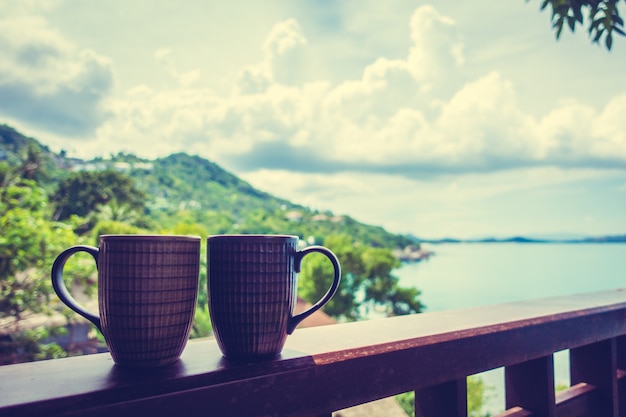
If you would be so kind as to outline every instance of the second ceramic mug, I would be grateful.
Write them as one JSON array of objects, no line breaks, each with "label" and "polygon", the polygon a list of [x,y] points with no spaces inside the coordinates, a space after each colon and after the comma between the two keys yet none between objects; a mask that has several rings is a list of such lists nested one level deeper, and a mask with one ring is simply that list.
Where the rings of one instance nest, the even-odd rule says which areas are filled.
[{"label": "second ceramic mug", "polygon": [[[338,288],[341,276],[339,261],[329,249],[321,246],[311,246],[301,250],[297,249],[298,237],[281,235],[215,235],[207,238],[207,277],[210,315],[216,340],[225,357],[238,360],[256,360],[274,357],[282,351],[287,335],[292,333],[298,324],[320,308],[330,300]],[[309,309],[294,316],[293,312],[297,294],[297,276],[304,256],[314,252],[321,253],[329,259],[334,268],[333,283],[323,297]]]},{"label": "second ceramic mug", "polygon": [[[88,246],[72,246],[57,256],[52,268],[52,284],[59,298],[70,308],[93,323],[102,333],[115,363],[122,366],[147,367],[166,365],[178,359],[186,345],[195,311],[198,288],[201,238],[197,237],[160,235],[102,235],[99,241],[99,248]],[[99,314],[90,313],[74,299],[68,291],[63,280],[63,271],[66,261],[77,252],[86,252],[94,258],[98,271],[98,294]]]}]

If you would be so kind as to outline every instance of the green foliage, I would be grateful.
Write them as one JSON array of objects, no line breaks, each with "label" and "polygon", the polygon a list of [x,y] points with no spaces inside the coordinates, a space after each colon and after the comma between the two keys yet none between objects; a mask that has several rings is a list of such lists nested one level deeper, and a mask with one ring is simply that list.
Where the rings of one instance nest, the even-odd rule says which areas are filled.
[{"label": "green foliage", "polygon": [[[68,158],[64,152],[56,155],[33,139],[25,137],[8,126],[0,125],[0,182],[8,170],[15,178],[17,170],[29,160],[29,147],[32,147],[31,158],[40,160],[37,184],[49,191],[55,210],[54,218],[66,222],[74,215],[83,219],[83,224],[75,229],[78,234],[86,234],[94,228],[98,221],[117,221],[155,232],[172,227],[181,222],[200,224],[211,234],[236,233],[264,233],[295,234],[303,239],[322,243],[325,236],[335,233],[349,234],[356,241],[369,246],[391,248],[404,247],[415,242],[407,237],[390,233],[380,227],[363,224],[347,216],[337,216],[332,213],[315,211],[260,191],[213,163],[200,157],[180,153],[150,161],[131,154],[120,153],[107,159],[99,158],[89,161]],[[295,213],[298,217],[289,217]]]},{"label": "green foliage", "polygon": [[73,215],[84,217],[93,213],[104,210],[108,213],[108,219],[115,221],[129,221],[131,212],[143,213],[146,195],[137,189],[132,179],[126,175],[112,170],[103,171],[80,171],[71,174],[59,183],[57,191],[50,198],[56,209],[55,218],[61,220],[67,219]]},{"label": "green foliage", "polygon": [[0,317],[14,317],[18,322],[25,312],[44,312],[48,304],[51,288],[49,272],[53,259],[60,251],[76,242],[75,235],[67,225],[50,221],[46,193],[32,181],[26,179],[19,184],[9,186],[0,190],[0,228],[3,232],[0,236]]},{"label": "green foliage", "polygon": [[208,299],[207,276],[206,241],[205,237],[209,234],[204,227],[197,224],[183,223],[179,223],[167,232],[172,234],[198,236],[202,237],[201,244],[201,248],[199,280],[199,287],[196,314],[192,337],[197,337],[206,336],[210,333],[211,327],[208,312]]},{"label": "green foliage", "polygon": [[[202,255],[206,253],[206,235],[230,233],[272,233],[297,235],[309,243],[324,244],[334,250],[342,263],[343,278],[339,293],[326,308],[327,313],[350,320],[356,319],[366,312],[364,307],[382,309],[389,314],[405,314],[420,311],[417,290],[400,288],[392,272],[399,264],[390,249],[415,243],[405,237],[389,233],[382,228],[363,224],[349,217],[314,211],[260,191],[201,157],[178,154],[148,162],[130,154],[119,154],[108,160],[98,158],[89,162],[67,159],[64,153],[55,156],[45,147],[5,126],[0,126],[0,261],[0,318],[12,317],[18,324],[26,314],[47,312],[51,309],[64,307],[52,294],[49,273],[54,258],[64,249],[75,244],[97,245],[98,236],[104,234],[161,233],[202,236],[203,240]],[[318,253],[306,257],[300,281],[301,294],[314,303],[328,288],[333,275],[330,263]],[[94,293],[96,272],[93,258],[79,254],[67,262],[64,274],[68,288],[81,288],[88,296]],[[10,341],[13,351],[27,352],[31,359],[64,355],[55,345],[43,345],[44,333],[27,331],[14,336]],[[201,256],[200,287],[192,337],[207,336],[211,330],[208,308],[206,258]]]},{"label": "green foliage", "polygon": [[151,169],[129,169],[129,175],[135,179],[140,188],[151,196],[151,200],[147,206],[150,213],[165,211],[171,214],[180,210],[197,210],[229,213],[235,221],[230,221],[231,225],[237,221],[245,219],[251,211],[260,208],[266,211],[274,211],[282,205],[294,206],[289,202],[275,198],[254,188],[249,184],[211,162],[197,156],[192,156],[182,153],[178,153],[151,162]]},{"label": "green foliage", "polygon": [[[147,203],[147,212],[154,222],[168,228],[172,226],[172,220],[180,221],[183,217],[186,222],[202,224],[209,234],[238,233],[264,233],[293,234],[305,239],[311,237],[318,242],[322,242],[324,237],[334,233],[344,233],[352,236],[354,240],[372,246],[393,248],[406,246],[415,243],[406,237],[392,234],[380,227],[362,224],[347,216],[335,216],[331,213],[321,213],[276,197],[255,189],[249,184],[224,170],[217,165],[202,158],[181,153],[152,161],[152,169],[130,169],[127,174],[136,180],[137,187],[149,196]],[[295,214],[297,218],[291,218],[290,214]]]},{"label": "green foliage", "polygon": [[560,392],[568,389],[571,386],[565,383],[560,383],[555,385],[555,392]]},{"label": "green foliage", "polygon": [[488,414],[484,414],[483,409],[486,403],[491,397],[494,387],[486,385],[483,379],[477,376],[469,376],[467,379],[468,407],[468,417],[479,417],[488,416]]},{"label": "green foliage", "polygon": [[129,224],[117,221],[109,220],[102,220],[97,223],[92,232],[92,234],[94,237],[94,243],[91,245],[97,245],[98,240],[99,236],[103,235],[114,234],[138,234],[147,233],[147,231],[145,230]]},{"label": "green foliage", "polygon": [[212,335],[212,325],[209,313],[208,308],[205,304],[205,306],[198,306],[195,313],[194,320],[190,336],[192,338],[206,337]]},{"label": "green foliage", "polygon": [[[467,379],[467,397],[468,417],[488,417],[490,414],[483,411],[484,406],[489,399],[494,388],[494,387],[486,385],[480,376],[469,376]],[[414,392],[408,392],[396,396],[395,398],[407,415],[411,416],[415,416],[415,397]]]},{"label": "green foliage", "polygon": [[407,392],[405,393],[399,394],[395,396],[395,399],[403,410],[408,416],[415,416],[415,406],[414,402],[415,398],[414,392]]},{"label": "green foliage", "polygon": [[392,270],[401,267],[400,262],[397,260],[389,249],[381,248],[365,248],[362,255],[362,260],[365,267],[365,299],[373,301],[374,305],[382,305],[386,306],[389,315],[402,315],[420,312],[423,307],[417,298],[420,294],[419,290],[411,287],[405,288],[399,286],[399,277],[392,275]]},{"label": "green foliage", "polygon": [[[224,212],[208,211],[200,210],[179,210],[171,212],[167,211],[151,211],[150,216],[152,223],[159,225],[161,229],[169,230],[177,234],[189,234],[204,237],[208,235],[229,233],[233,233],[235,221],[234,216],[230,213]],[[188,231],[182,230],[174,232],[175,229],[180,227],[185,224]]]},{"label": "green foliage", "polygon": [[67,356],[67,352],[56,343],[45,342],[49,337],[54,335],[63,334],[66,330],[60,327],[49,329],[42,327],[19,332],[8,337],[0,339],[0,365],[33,361],[37,360],[63,358]]},{"label": "green foliage", "polygon": [[565,24],[574,33],[577,24],[583,26],[585,18],[583,12],[587,12],[588,32],[592,42],[599,43],[604,36],[605,47],[610,51],[612,47],[614,33],[624,36],[624,22],[620,15],[618,6],[622,3],[618,0],[543,0],[541,7],[541,11],[551,6],[552,13],[551,20],[557,39],[559,39]]},{"label": "green foliage", "polygon": [[[34,139],[26,137],[7,125],[0,125],[0,158],[10,170],[13,178],[29,179],[37,181],[40,186],[47,189],[51,183],[53,178],[58,177],[61,171],[56,158],[47,147],[42,145]],[[0,169],[0,184],[5,185],[8,183],[3,182],[1,173],[2,169]]]},{"label": "green foliage", "polygon": [[[400,287],[398,283],[399,279],[391,273],[401,265],[389,248],[376,248],[356,243],[349,235],[330,235],[323,243],[336,254],[342,267],[342,282],[338,291],[324,309],[327,314],[349,320],[357,320],[371,308],[384,311],[388,315],[408,314],[421,312],[422,306],[418,299],[420,293],[417,289]],[[313,253],[304,258],[299,281],[299,293],[305,300],[314,303],[321,298],[331,285],[333,278],[332,264],[323,255]]]},{"label": "green foliage", "polygon": [[[63,330],[59,328],[51,329],[42,328],[32,329],[21,329],[22,320],[31,314],[48,313],[54,304],[50,298],[52,291],[49,273],[54,257],[64,249],[79,242],[73,231],[74,222],[67,224],[51,221],[51,213],[47,193],[36,180],[47,179],[47,172],[39,172],[39,166],[34,162],[38,157],[31,153],[27,153],[23,162],[12,166],[7,163],[0,164],[0,179],[2,183],[0,190],[0,279],[0,319],[11,319],[2,323],[18,330],[2,337],[0,343],[0,362],[7,363],[53,358],[65,356],[66,352],[55,343],[45,343],[46,338]],[[76,282],[72,273],[77,272],[80,277],[87,277],[82,267],[68,268],[68,281]],[[22,168],[31,165],[27,171]],[[88,294],[91,287],[86,287]]]}]

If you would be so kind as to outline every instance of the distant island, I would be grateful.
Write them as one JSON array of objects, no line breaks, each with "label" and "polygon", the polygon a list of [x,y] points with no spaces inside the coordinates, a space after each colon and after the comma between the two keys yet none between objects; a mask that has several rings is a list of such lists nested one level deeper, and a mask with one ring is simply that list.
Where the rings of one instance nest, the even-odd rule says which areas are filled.
[{"label": "distant island", "polygon": [[426,260],[437,253],[429,248],[425,248],[422,244],[484,244],[497,243],[527,244],[621,244],[626,243],[626,235],[613,235],[586,237],[530,237],[518,236],[499,238],[491,237],[468,239],[451,238],[431,239],[420,238],[420,237],[410,234],[406,236],[417,244],[409,245],[401,249],[394,250],[394,255],[402,262],[418,262]]},{"label": "distant island", "polygon": [[565,238],[541,238],[518,236],[499,238],[490,237],[477,239],[463,239],[453,238],[431,239],[425,239],[415,236],[411,236],[417,241],[423,243],[437,244],[450,243],[522,243],[538,243],[549,244],[553,243],[566,244],[598,244],[621,243],[626,243],[626,234],[621,235],[611,235],[587,237]]}]

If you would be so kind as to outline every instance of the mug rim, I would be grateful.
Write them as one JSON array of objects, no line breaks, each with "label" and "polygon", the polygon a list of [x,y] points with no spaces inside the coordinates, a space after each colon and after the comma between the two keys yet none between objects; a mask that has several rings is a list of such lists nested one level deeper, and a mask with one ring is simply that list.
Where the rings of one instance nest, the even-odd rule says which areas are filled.
[{"label": "mug rim", "polygon": [[229,240],[233,241],[235,240],[254,241],[277,240],[292,240],[294,239],[299,240],[299,237],[295,235],[277,234],[219,234],[217,235],[209,235],[207,238],[207,242],[211,241],[220,240]]},{"label": "mug rim", "polygon": [[201,236],[185,235],[171,235],[163,234],[165,235],[153,234],[107,234],[103,235],[99,235],[99,239],[104,240],[125,240],[148,241],[170,241],[174,240],[197,241],[201,240]]}]

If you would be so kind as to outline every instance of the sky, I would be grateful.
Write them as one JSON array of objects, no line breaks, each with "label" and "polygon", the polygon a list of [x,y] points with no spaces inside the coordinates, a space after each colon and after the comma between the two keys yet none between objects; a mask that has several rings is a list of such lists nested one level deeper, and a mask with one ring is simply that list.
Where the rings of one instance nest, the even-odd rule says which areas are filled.
[{"label": "sky", "polygon": [[233,0],[227,2],[143,0],[128,1],[0,0],[0,120],[57,151],[84,158],[128,152],[151,159],[182,151],[207,158],[266,192],[315,209],[348,215],[360,221],[428,239],[448,237],[609,235],[626,234],[626,38],[616,37],[612,52],[591,42],[585,30],[564,30],[560,40],[555,40],[548,11],[540,12],[540,0],[474,1],[272,0],[260,2]]}]

